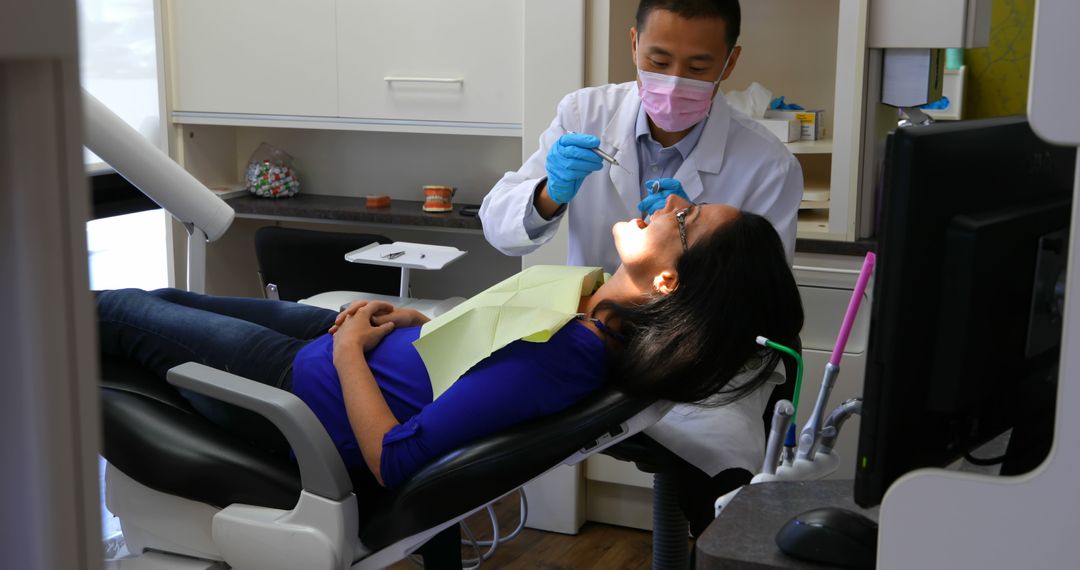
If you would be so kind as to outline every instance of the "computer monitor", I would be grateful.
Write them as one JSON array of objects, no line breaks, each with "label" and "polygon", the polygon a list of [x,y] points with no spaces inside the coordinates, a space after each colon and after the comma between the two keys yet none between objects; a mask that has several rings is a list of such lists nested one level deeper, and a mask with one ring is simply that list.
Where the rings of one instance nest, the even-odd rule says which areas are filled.
[{"label": "computer monitor", "polygon": [[1066,252],[1076,150],[1052,146],[1037,138],[1023,117],[932,124],[898,129],[887,139],[877,260],[854,498],[862,506],[878,505],[889,485],[903,474],[920,467],[944,467],[1011,427],[1014,433],[1004,463],[1015,471],[1036,466],[1048,451],[1051,434],[1038,426],[1052,426]]}]

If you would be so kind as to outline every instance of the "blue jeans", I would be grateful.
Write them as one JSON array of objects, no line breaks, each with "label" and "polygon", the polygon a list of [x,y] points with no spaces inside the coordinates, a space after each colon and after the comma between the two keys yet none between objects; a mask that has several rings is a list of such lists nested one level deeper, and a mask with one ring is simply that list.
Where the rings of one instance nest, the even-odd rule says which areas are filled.
[{"label": "blue jeans", "polygon": [[[163,381],[167,370],[182,363],[194,361],[281,389],[291,390],[291,364],[298,351],[310,341],[326,332],[338,314],[325,309],[289,302],[237,297],[219,297],[197,294],[175,289],[146,291],[137,288],[97,292],[97,300],[101,351],[136,362],[146,367]],[[200,414],[227,429],[252,440],[279,439],[278,434],[268,435],[265,430],[269,424],[256,415],[201,395],[181,390],[184,396]]]}]

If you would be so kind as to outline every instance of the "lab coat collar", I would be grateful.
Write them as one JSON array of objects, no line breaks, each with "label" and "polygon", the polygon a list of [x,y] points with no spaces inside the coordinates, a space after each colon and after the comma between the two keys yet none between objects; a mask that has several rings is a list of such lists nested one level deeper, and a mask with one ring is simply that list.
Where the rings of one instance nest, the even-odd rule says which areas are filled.
[{"label": "lab coat collar", "polygon": [[[631,215],[638,215],[637,205],[641,199],[640,178],[636,137],[637,118],[640,112],[641,103],[636,83],[627,92],[613,117],[604,130],[602,137],[602,147],[613,149],[615,159],[619,162],[621,167],[609,167],[609,176],[620,197]],[[705,191],[699,172],[718,174],[723,163],[731,118],[731,110],[722,92],[718,90],[700,138],[694,148],[678,170],[675,177],[683,184],[683,188],[690,200],[697,201]]]},{"label": "lab coat collar", "polygon": [[[731,109],[727,103],[722,91],[718,90],[714,98],[712,106],[700,139],[688,159],[693,159],[699,171],[717,174],[722,166],[730,127],[731,115]],[[702,149],[706,151],[698,152]]]},{"label": "lab coat collar", "polygon": [[701,172],[715,175],[719,172],[723,161],[730,124],[730,110],[722,93],[718,89],[700,137],[695,147],[674,175],[682,184],[684,191],[691,202],[699,202],[704,192],[704,184],[701,179]]}]

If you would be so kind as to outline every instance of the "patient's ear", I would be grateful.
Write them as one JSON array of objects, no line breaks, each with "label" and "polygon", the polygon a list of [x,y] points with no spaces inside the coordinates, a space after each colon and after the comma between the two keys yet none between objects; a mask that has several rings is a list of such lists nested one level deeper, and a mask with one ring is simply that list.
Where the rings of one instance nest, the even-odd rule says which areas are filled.
[{"label": "patient's ear", "polygon": [[672,271],[664,271],[654,277],[653,283],[653,287],[656,292],[665,295],[669,294],[677,288],[678,284],[677,274]]}]

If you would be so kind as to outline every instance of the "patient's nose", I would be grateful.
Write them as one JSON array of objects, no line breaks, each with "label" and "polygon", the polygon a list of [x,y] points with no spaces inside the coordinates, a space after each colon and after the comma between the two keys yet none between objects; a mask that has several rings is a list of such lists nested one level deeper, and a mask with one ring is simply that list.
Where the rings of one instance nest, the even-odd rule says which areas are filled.
[{"label": "patient's nose", "polygon": [[656,212],[668,213],[682,209],[690,205],[690,202],[675,194],[671,194],[667,198],[663,207]]}]

